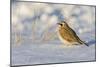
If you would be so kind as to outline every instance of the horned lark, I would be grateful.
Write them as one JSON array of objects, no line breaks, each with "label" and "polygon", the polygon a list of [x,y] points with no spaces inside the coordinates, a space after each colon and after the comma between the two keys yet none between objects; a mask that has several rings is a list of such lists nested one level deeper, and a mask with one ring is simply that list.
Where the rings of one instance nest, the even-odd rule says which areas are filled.
[{"label": "horned lark", "polygon": [[73,45],[77,45],[82,44],[80,45],[85,44],[87,47],[88,45],[79,38],[73,29],[70,28],[68,24],[64,21],[59,22],[61,23],[57,23],[58,25],[58,35],[61,41],[66,45],[72,46]]}]

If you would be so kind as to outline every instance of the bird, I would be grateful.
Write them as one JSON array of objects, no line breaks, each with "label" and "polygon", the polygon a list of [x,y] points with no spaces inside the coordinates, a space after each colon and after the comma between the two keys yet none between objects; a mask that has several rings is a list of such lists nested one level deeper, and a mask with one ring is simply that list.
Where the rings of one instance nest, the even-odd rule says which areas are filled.
[{"label": "bird", "polygon": [[73,45],[78,45],[81,44],[79,45],[85,44],[83,45],[89,46],[89,45],[80,39],[76,33],[68,24],[68,23],[65,22],[67,21],[62,21],[56,24],[58,24],[58,35],[60,40],[66,45],[72,46]]}]

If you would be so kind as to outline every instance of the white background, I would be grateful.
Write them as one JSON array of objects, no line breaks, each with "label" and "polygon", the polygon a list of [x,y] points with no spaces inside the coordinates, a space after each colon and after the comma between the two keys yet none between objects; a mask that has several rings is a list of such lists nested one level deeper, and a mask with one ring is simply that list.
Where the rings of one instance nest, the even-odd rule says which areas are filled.
[{"label": "white background", "polygon": [[[10,0],[0,0],[0,67],[9,67],[10,63]],[[99,19],[100,15],[100,10],[99,5],[100,7],[99,3],[100,4],[99,0],[98,1],[96,0],[34,0],[34,1],[49,2],[64,3],[79,4],[85,4],[92,5],[96,5],[96,30],[97,28],[96,32],[97,30],[96,35],[96,48],[97,46],[96,51],[97,51],[96,58],[96,62],[92,62],[78,63],[61,64],[47,65],[40,65],[36,67],[87,67],[87,66],[90,67],[99,67],[100,61],[100,51],[99,53],[100,49],[100,42],[99,44],[100,37],[99,39],[100,35],[100,30],[99,32],[100,26],[100,19],[99,21],[100,17]],[[37,66],[33,66],[35,67]]]}]

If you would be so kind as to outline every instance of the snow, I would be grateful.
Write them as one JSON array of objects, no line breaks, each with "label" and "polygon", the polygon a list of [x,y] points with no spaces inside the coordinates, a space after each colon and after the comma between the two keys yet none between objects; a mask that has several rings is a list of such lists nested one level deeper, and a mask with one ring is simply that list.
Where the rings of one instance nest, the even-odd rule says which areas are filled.
[{"label": "snow", "polygon": [[12,46],[12,65],[30,65],[39,64],[54,63],[60,63],[67,62],[65,63],[70,62],[85,61],[94,61],[95,59],[95,46],[94,44],[89,46],[90,47],[88,47],[84,45],[81,46],[81,45],[78,46],[68,47],[61,44],[24,44],[20,46]]},{"label": "snow", "polygon": [[[93,6],[81,6],[62,4],[53,4],[49,3],[47,4],[43,3],[25,2],[16,2],[12,4],[12,30],[11,34],[12,32],[11,38],[12,36],[11,43],[11,65],[32,65],[37,64],[56,63],[63,63],[86,61],[95,61],[95,46],[96,42],[95,37],[95,7]],[[86,45],[67,46],[63,44],[59,39],[57,35],[57,23],[63,20],[64,20],[65,20],[73,30],[74,30],[81,40],[86,42],[89,46],[88,48]],[[19,10],[20,9],[22,10]]]}]

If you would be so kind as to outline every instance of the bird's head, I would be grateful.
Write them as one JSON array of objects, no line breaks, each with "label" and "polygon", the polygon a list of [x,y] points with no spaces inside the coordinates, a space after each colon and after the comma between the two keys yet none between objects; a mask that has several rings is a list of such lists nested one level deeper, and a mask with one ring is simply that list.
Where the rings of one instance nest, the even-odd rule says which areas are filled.
[{"label": "bird's head", "polygon": [[69,27],[67,23],[64,21],[59,22],[61,23],[57,23],[59,26],[60,27],[62,28]]}]

